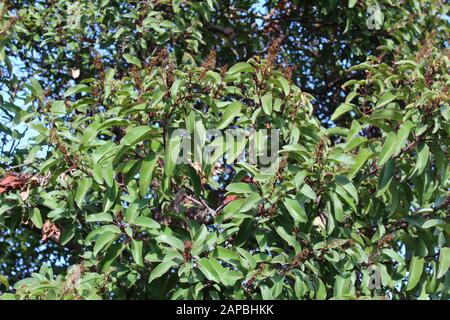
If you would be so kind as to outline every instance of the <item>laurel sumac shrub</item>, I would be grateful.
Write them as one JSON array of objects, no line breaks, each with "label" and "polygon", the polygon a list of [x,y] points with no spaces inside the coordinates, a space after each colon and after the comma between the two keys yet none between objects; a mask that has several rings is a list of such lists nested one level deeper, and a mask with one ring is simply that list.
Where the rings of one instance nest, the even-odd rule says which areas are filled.
[{"label": "laurel sumac shrub", "polygon": [[[397,45],[391,40],[347,71],[354,76],[341,84],[346,93],[341,105],[335,105],[327,127],[314,115],[314,97],[297,84],[292,68],[279,59],[284,37],[274,37],[267,47],[267,54],[219,66],[217,50],[210,50],[201,60],[194,53],[203,42],[201,25],[191,19],[209,19],[205,13],[216,14],[214,3],[169,2],[161,9],[151,1],[143,7],[132,8],[118,20],[120,8],[106,0],[97,9],[87,2],[80,6],[82,19],[62,32],[57,13],[69,4],[59,0],[60,6],[30,7],[9,11],[3,6],[4,15],[2,61],[7,69],[1,108],[5,119],[0,128],[5,137],[0,174],[0,238],[6,247],[0,254],[0,299],[312,299],[417,298],[448,299],[450,275],[449,206],[449,55],[435,34],[409,48],[410,34],[398,28]],[[19,252],[25,259],[29,252],[43,252],[51,248],[62,261],[42,263],[30,273],[15,271],[15,262],[10,264],[11,252]],[[45,62],[27,65],[27,46],[54,48],[45,57],[43,50],[35,54]],[[20,83],[14,73],[14,62],[36,70]],[[19,247],[14,243],[28,234],[31,245]],[[49,15],[45,23],[37,18]],[[89,29],[90,20],[97,28]],[[57,65],[60,69],[48,74]]]}]

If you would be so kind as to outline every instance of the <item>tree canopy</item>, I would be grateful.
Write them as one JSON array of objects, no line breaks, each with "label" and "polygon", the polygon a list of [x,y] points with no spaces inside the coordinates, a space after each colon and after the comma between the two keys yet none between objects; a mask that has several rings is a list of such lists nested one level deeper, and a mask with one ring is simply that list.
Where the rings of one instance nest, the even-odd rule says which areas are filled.
[{"label": "tree canopy", "polygon": [[218,1],[162,0],[146,1],[82,0],[14,1],[0,2],[0,299],[448,299],[450,291],[449,186],[449,33],[448,3],[436,0],[248,1]]}]

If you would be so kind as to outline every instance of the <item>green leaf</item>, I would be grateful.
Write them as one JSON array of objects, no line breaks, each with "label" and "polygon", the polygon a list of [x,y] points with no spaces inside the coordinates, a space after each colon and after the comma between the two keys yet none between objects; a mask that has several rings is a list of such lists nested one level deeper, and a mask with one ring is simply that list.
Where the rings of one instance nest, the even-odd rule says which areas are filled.
[{"label": "green leaf", "polygon": [[155,128],[147,126],[138,126],[140,127],[135,127],[128,130],[126,134],[122,139],[120,143],[120,149],[116,153],[114,157],[113,164],[117,164],[129,150],[137,144],[145,140],[156,137],[160,136],[160,132]]},{"label": "green leaf", "polygon": [[129,54],[124,54],[123,56],[124,58],[128,63],[136,65],[138,68],[142,68],[141,62],[140,62],[138,58]]},{"label": "green leaf", "polygon": [[351,275],[348,273],[344,273],[342,274],[336,275],[334,285],[334,289],[333,296],[337,298],[342,298],[349,294],[352,286]]},{"label": "green leaf", "polygon": [[[440,219],[430,219],[426,221],[425,221],[421,227],[424,229],[426,229],[437,226],[444,225],[446,224],[444,220]],[[432,210],[431,211],[432,213]]]},{"label": "green leaf", "polygon": [[76,225],[72,223],[72,224],[65,226],[61,235],[60,242],[61,245],[64,246],[75,236],[76,226]]},{"label": "green leaf", "polygon": [[43,224],[43,223],[40,211],[37,207],[35,207],[30,211],[29,216],[30,214],[30,219],[35,226],[40,229],[42,228]]},{"label": "green leaf", "polygon": [[208,80],[209,79],[213,81],[217,84],[220,84],[222,81],[221,75],[218,73],[211,70],[209,70],[206,72],[206,76]]},{"label": "green leaf", "polygon": [[102,130],[110,128],[114,126],[122,126],[129,127],[131,126],[130,121],[124,119],[116,118],[112,118],[102,122],[98,128],[98,130]]},{"label": "green leaf", "polygon": [[425,258],[414,255],[411,260],[410,265],[408,281],[406,291],[410,291],[416,287],[420,280],[423,271],[424,263],[424,259]]},{"label": "green leaf", "polygon": [[327,293],[325,285],[321,279],[317,277],[314,277],[315,295],[315,299],[320,300],[325,300],[327,297]]},{"label": "green leaf", "polygon": [[208,231],[205,225],[202,225],[193,238],[192,244],[192,248],[191,253],[194,255],[198,255],[202,252],[207,249],[205,245],[205,241],[208,234]]},{"label": "green leaf", "polygon": [[117,234],[112,232],[106,231],[107,232],[103,232],[98,238],[95,243],[93,250],[94,255],[97,255],[102,249],[106,247],[106,248],[116,239],[118,235]]},{"label": "green leaf", "polygon": [[262,299],[265,300],[274,300],[274,298],[271,291],[267,285],[260,285],[259,288],[261,292]]},{"label": "green leaf", "polygon": [[10,286],[7,278],[1,275],[0,276],[0,284],[2,284],[5,288],[9,289],[9,285]]},{"label": "green leaf", "polygon": [[182,252],[183,250],[184,252],[184,243],[179,239],[173,236],[165,234],[161,234],[155,239],[159,242],[165,243],[178,250]]},{"label": "green leaf", "polygon": [[153,280],[162,276],[169,271],[172,267],[177,266],[177,263],[172,260],[170,260],[161,263],[152,270],[150,275],[148,283],[151,283]]},{"label": "green leaf", "polygon": [[402,119],[402,115],[398,110],[388,109],[379,109],[374,111],[371,115],[366,118],[365,121],[369,123],[377,124],[381,127],[385,128],[381,122],[379,121],[382,120],[393,120],[399,123]]},{"label": "green leaf", "polygon": [[214,260],[217,262],[217,260],[213,258],[203,258],[198,261],[198,265],[199,269],[205,276],[208,280],[213,281],[217,283],[220,283],[220,275],[218,274],[218,270],[214,268],[211,262]]},{"label": "green leaf", "polygon": [[383,96],[381,96],[376,105],[375,108],[378,109],[382,107],[395,100],[396,98],[396,97],[391,91],[387,91]]},{"label": "green leaf", "polygon": [[75,197],[75,201],[78,207],[81,209],[84,201],[84,199],[87,193],[90,189],[93,183],[92,178],[82,178],[79,182],[77,188]]},{"label": "green leaf", "polygon": [[382,253],[386,255],[397,262],[401,265],[404,265],[405,263],[405,261],[403,257],[397,252],[392,249],[382,249]]},{"label": "green leaf", "polygon": [[228,270],[228,268],[225,272],[221,273],[221,280],[224,285],[228,287],[231,287],[235,285],[236,281],[237,281],[243,278],[243,273],[237,270]]},{"label": "green leaf", "polygon": [[288,96],[290,92],[290,86],[289,81],[285,79],[286,78],[280,76],[276,78],[275,82],[280,89],[282,89],[285,96]]},{"label": "green leaf", "polygon": [[126,210],[124,216],[125,220],[132,225],[139,214],[139,207],[137,204],[133,203],[134,204],[130,204],[130,205]]},{"label": "green leaf", "polygon": [[261,100],[262,108],[265,114],[270,115],[271,115],[272,111],[273,100],[272,99],[272,94],[267,94],[262,97],[261,96]]},{"label": "green leaf", "polygon": [[42,98],[44,95],[43,89],[39,82],[36,79],[32,78],[31,80],[31,84],[32,92],[35,97]]},{"label": "green leaf", "polygon": [[410,132],[413,127],[414,126],[412,122],[408,121],[404,123],[403,123],[397,133],[396,141],[396,145],[394,155],[398,155],[403,147],[409,136]]},{"label": "green leaf", "polygon": [[152,219],[148,217],[142,216],[138,216],[134,221],[134,225],[150,229],[158,229],[161,227],[159,223]]},{"label": "green leaf", "polygon": [[164,183],[163,187],[168,188],[170,184],[170,180],[174,172],[177,161],[181,147],[181,137],[177,136],[171,138],[166,148],[164,160]]},{"label": "green leaf", "polygon": [[300,192],[300,193],[304,195],[308,198],[312,200],[316,200],[317,198],[317,196],[313,189],[307,184],[306,183],[301,187]]},{"label": "green leaf", "polygon": [[88,145],[90,141],[96,137],[98,133],[99,123],[97,122],[93,122],[86,128],[83,134],[81,139],[81,143],[84,145]]},{"label": "green leaf", "polygon": [[251,193],[243,199],[244,201],[244,205],[243,203],[242,207],[238,210],[242,213],[246,212],[258,206],[258,205],[262,200],[261,195],[260,197],[259,193],[253,192]]},{"label": "green leaf", "polygon": [[132,256],[137,265],[143,266],[143,262],[142,253],[143,243],[142,241],[132,240],[131,244],[131,248]]},{"label": "green leaf", "polygon": [[442,277],[448,272],[450,265],[450,248],[446,247],[444,247],[440,249],[439,260],[439,264],[437,273],[437,277],[438,279]]},{"label": "green leaf", "polygon": [[409,60],[401,60],[396,62],[395,61],[395,65],[401,65],[408,66],[410,68],[414,69],[419,68],[419,66],[415,61]]},{"label": "green leaf", "polygon": [[331,117],[331,121],[337,120],[339,118],[346,113],[353,110],[354,105],[346,103],[339,105],[338,109],[337,107],[336,109]]},{"label": "green leaf", "polygon": [[299,242],[292,236],[288,234],[282,226],[278,226],[275,230],[282,239],[286,241],[289,245],[295,249],[296,254],[300,252],[301,250],[301,246]]},{"label": "green leaf", "polygon": [[357,209],[354,200],[350,197],[349,196],[348,192],[342,187],[339,185],[335,185],[335,193],[341,198],[350,206],[353,211],[353,212],[357,212]]},{"label": "green leaf", "polygon": [[113,80],[115,73],[115,69],[111,68],[107,68],[105,72],[105,81],[107,82],[111,82],[109,81]]},{"label": "green leaf", "polygon": [[64,94],[64,98],[66,98],[74,94],[80,93],[83,92],[91,92],[91,88],[84,84],[78,84],[68,89]]},{"label": "green leaf", "polygon": [[382,150],[380,152],[378,161],[378,165],[381,166],[394,154],[396,146],[396,136],[395,132],[390,132],[387,136],[384,143]]},{"label": "green leaf", "polygon": [[372,152],[371,152],[367,149],[362,149],[358,154],[355,159],[355,163],[352,167],[347,175],[347,179],[352,179],[360,169],[361,169],[368,159],[372,156]]},{"label": "green leaf", "polygon": [[100,213],[96,214],[90,214],[86,216],[86,222],[111,222],[113,221],[113,217],[108,213]]},{"label": "green leaf", "polygon": [[356,97],[358,96],[358,93],[354,91],[353,91],[349,93],[345,99],[345,103],[348,104]]},{"label": "green leaf", "polygon": [[336,175],[335,179],[338,185],[339,185],[347,192],[352,196],[354,200],[358,202],[359,200],[358,194],[357,190],[352,182],[344,176],[340,175]]},{"label": "green leaf", "polygon": [[302,170],[297,173],[294,178],[294,182],[297,189],[299,189],[303,184],[307,173],[306,170]]},{"label": "green leaf", "polygon": [[248,269],[254,269],[256,266],[256,260],[251,253],[250,253],[246,250],[242,248],[236,248],[237,251],[241,257],[243,257],[245,262],[244,263]]},{"label": "green leaf", "polygon": [[415,167],[411,176],[418,175],[422,174],[422,173],[425,169],[428,162],[429,157],[430,153],[428,145],[425,143],[423,143],[419,145],[417,155],[417,159]]},{"label": "green leaf", "polygon": [[257,192],[257,189],[254,184],[250,183],[238,182],[239,183],[235,183],[229,184],[226,188],[226,190],[233,193],[241,194],[245,194],[255,192]]},{"label": "green leaf", "polygon": [[220,123],[218,125],[217,130],[221,130],[227,127],[234,119],[234,118],[238,116],[241,110],[242,106],[241,102],[235,101],[228,105],[223,113]]},{"label": "green leaf", "polygon": [[109,246],[109,247],[106,251],[105,255],[103,259],[100,263],[100,268],[101,272],[105,273],[109,271],[112,264],[115,260],[118,256],[119,257],[126,246],[121,243],[116,243],[114,244]]},{"label": "green leaf", "polygon": [[108,186],[111,187],[114,185],[114,178],[115,174],[112,162],[108,160],[104,162],[101,168],[101,174],[103,178],[103,179]]},{"label": "green leaf", "polygon": [[348,141],[344,149],[345,152],[348,152],[359,146],[365,145],[368,140],[368,139],[364,137],[357,135],[359,136],[354,137],[349,140]]},{"label": "green leaf", "polygon": [[173,12],[177,14],[177,12],[178,14],[180,10],[180,6],[181,0],[172,0],[172,4]]},{"label": "green leaf", "polygon": [[172,99],[176,99],[177,95],[178,92],[180,87],[183,82],[183,80],[178,78],[173,83],[170,90],[171,97]]},{"label": "green leaf", "polygon": [[303,223],[303,222],[307,222],[308,220],[304,207],[295,199],[286,198],[283,203],[286,208],[294,220]]},{"label": "green leaf", "polygon": [[140,142],[155,136],[159,135],[159,132],[154,128],[147,126],[140,126],[129,129],[124,137],[122,138],[121,143],[122,145],[126,145],[133,146]]},{"label": "green leaf", "polygon": [[228,71],[228,75],[231,75],[244,72],[254,72],[255,70],[249,63],[243,62],[239,62],[231,67]]},{"label": "green leaf", "polygon": [[344,212],[343,208],[342,203],[335,193],[330,193],[330,197],[332,201],[334,215],[337,221],[339,222],[343,222],[345,218]]},{"label": "green leaf", "polygon": [[443,116],[446,121],[450,121],[450,106],[443,104],[440,108],[441,115]]},{"label": "green leaf", "polygon": [[395,169],[395,160],[390,158],[382,170],[381,173],[381,179],[378,180],[378,190],[376,195],[379,196],[383,195],[385,191],[389,188],[390,183],[392,182]]}]

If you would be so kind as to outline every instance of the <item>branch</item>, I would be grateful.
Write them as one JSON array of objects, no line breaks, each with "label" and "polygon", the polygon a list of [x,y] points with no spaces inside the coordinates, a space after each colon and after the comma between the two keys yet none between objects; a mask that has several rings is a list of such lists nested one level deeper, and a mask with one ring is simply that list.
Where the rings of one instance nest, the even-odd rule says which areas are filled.
[{"label": "branch", "polygon": [[223,203],[216,208],[217,209],[212,209],[206,202],[204,199],[200,198],[198,200],[195,198],[191,196],[186,195],[186,199],[187,199],[193,203],[205,209],[210,213],[212,217],[216,217],[220,211],[227,205]]}]

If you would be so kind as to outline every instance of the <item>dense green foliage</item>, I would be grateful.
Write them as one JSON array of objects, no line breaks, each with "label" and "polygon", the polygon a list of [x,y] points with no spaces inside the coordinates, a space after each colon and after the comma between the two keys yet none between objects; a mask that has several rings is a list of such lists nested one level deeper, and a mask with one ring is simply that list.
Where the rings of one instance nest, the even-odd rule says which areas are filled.
[{"label": "dense green foliage", "polygon": [[[1,299],[328,299],[332,298],[449,299],[450,287],[449,163],[448,148],[450,138],[448,8],[444,1],[245,1],[52,1],[10,1],[0,3],[0,86],[0,285]],[[279,152],[272,166],[244,161],[238,156],[254,142],[258,156],[265,154],[263,130],[279,131]],[[173,133],[180,128],[195,138],[190,162],[177,163],[172,155],[179,154],[184,144]],[[239,135],[246,138],[227,145],[226,129],[241,129]],[[197,156],[204,148],[215,146],[211,159]],[[225,135],[212,140],[207,130],[218,130]]]}]

